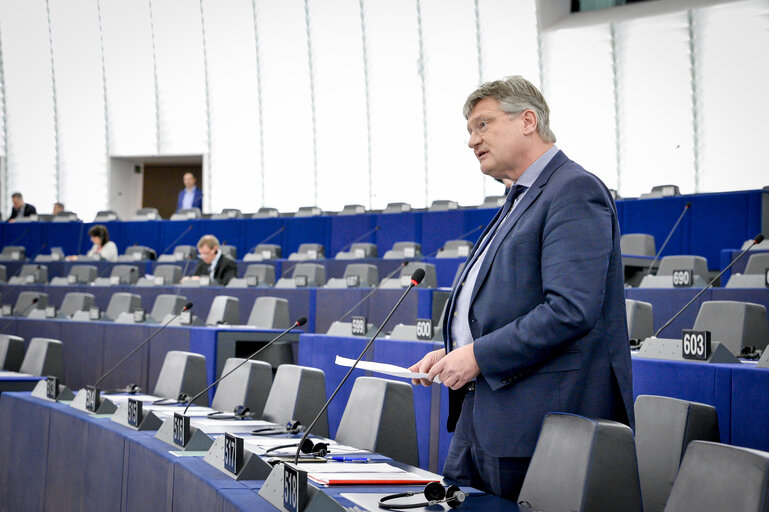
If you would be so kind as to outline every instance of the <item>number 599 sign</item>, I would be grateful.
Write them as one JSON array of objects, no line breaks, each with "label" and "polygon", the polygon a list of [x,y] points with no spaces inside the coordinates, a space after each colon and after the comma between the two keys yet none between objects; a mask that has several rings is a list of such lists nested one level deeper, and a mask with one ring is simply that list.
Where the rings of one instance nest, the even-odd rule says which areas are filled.
[{"label": "number 599 sign", "polygon": [[710,356],[711,350],[711,335],[710,331],[682,330],[682,356],[684,359],[705,360]]}]

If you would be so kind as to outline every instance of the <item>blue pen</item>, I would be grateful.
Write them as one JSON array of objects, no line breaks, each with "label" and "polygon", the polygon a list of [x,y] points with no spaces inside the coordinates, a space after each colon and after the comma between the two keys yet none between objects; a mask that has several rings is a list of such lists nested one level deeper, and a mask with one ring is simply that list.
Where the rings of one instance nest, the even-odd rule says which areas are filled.
[{"label": "blue pen", "polygon": [[330,461],[343,462],[359,462],[364,463],[369,462],[369,459],[364,457],[355,457],[337,456],[330,457]]}]

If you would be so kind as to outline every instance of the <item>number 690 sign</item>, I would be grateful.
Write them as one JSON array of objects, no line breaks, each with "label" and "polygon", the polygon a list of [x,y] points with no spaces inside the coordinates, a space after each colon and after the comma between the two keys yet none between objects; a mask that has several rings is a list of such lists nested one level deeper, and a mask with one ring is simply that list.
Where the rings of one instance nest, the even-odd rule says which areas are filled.
[{"label": "number 690 sign", "polygon": [[684,359],[705,360],[710,356],[711,350],[711,335],[710,331],[682,330],[682,356]]}]

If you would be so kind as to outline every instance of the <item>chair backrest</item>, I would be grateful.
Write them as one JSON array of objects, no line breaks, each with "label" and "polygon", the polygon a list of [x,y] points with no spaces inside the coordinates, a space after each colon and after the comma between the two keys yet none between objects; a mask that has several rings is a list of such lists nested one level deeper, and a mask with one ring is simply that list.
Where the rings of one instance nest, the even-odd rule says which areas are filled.
[{"label": "chair backrest", "polygon": [[206,325],[213,326],[221,324],[236,325],[239,323],[239,299],[235,297],[220,295],[215,297],[211,305],[206,321]]},{"label": "chair backrest", "polygon": [[707,260],[700,256],[684,255],[678,256],[666,256],[661,259],[659,269],[656,276],[668,275],[672,275],[675,270],[692,270],[695,276],[700,276],[707,281],[708,275]]},{"label": "chair backrest", "polygon": [[376,244],[372,243],[364,243],[358,242],[351,245],[349,251],[354,258],[376,258],[378,255],[378,249]]},{"label": "chair backrest", "polygon": [[106,318],[113,321],[117,320],[121,313],[132,313],[136,310],[141,309],[142,306],[141,295],[124,292],[113,293],[110,299],[108,306],[104,314]]},{"label": "chair backrest", "polygon": [[298,263],[295,267],[292,273],[292,280],[299,276],[307,276],[307,286],[323,286],[326,281],[325,269],[323,265],[316,263]]},{"label": "chair backrest", "polygon": [[[285,424],[292,420],[297,420],[303,425],[308,426],[321,409],[326,400],[325,383],[325,376],[323,370],[288,364],[278,366],[270,392],[264,407],[263,419],[281,425]],[[320,436],[329,437],[327,413],[325,411],[314,428],[314,433]]]},{"label": "chair backrest", "polygon": [[656,253],[655,244],[655,240],[653,236],[649,234],[626,234],[621,236],[620,242],[622,254],[633,255],[654,256]]},{"label": "chair backrest", "polygon": [[174,315],[180,312],[187,302],[187,298],[181,295],[167,294],[160,294],[156,298],[151,311],[149,317],[156,322],[160,322],[168,315]]},{"label": "chair backrest", "polygon": [[339,215],[351,215],[364,213],[367,211],[363,205],[353,204],[345,205]]},{"label": "chair backrest", "polygon": [[80,292],[68,292],[64,297],[59,310],[59,315],[65,317],[69,317],[73,315],[78,311],[88,311],[95,305],[95,298],[93,294]]},{"label": "chair backrest", "polygon": [[0,265],[0,283],[4,283],[7,282],[7,267],[4,265]]},{"label": "chair backrest", "polygon": [[635,407],[636,445],[640,482],[645,512],[659,512],[663,511],[685,452],[690,442],[695,440],[720,441],[717,413],[715,407],[704,404],[660,396],[641,395],[636,398]]},{"label": "chair backrest", "polygon": [[244,274],[244,277],[252,276],[256,276],[259,285],[274,286],[275,284],[275,268],[273,265],[265,264],[251,264],[248,265]]},{"label": "chair backrest", "polygon": [[322,212],[321,209],[316,206],[303,206],[305,207],[300,207],[294,216],[297,217],[303,217],[316,216],[321,215]]},{"label": "chair backrest", "polygon": [[442,250],[438,252],[436,256],[439,258],[450,258],[467,257],[472,249],[473,244],[466,240],[449,240],[444,243]]},{"label": "chair backrest", "polygon": [[734,511],[747,512],[765,512],[769,506],[769,453],[762,451],[704,441],[693,441],[688,447],[665,508],[665,512],[687,512],[691,511],[706,512]]},{"label": "chair backrest", "polygon": [[136,211],[133,220],[137,221],[150,220],[157,220],[161,219],[157,208],[142,208]]},{"label": "chair backrest", "polygon": [[498,208],[505,204],[506,198],[505,194],[500,196],[486,196],[483,203],[478,208]]},{"label": "chair backrest", "polygon": [[237,260],[237,247],[232,245],[222,244],[224,245],[220,245],[220,250],[222,254],[233,260]]},{"label": "chair backrest", "polygon": [[[17,316],[23,315],[28,316],[32,309],[45,309],[48,305],[48,294],[43,292],[31,291],[22,291],[17,297],[16,301],[12,310],[12,315]],[[38,299],[37,303],[33,306],[32,304],[34,299]]]},{"label": "chair backrest", "polygon": [[62,211],[55,215],[52,219],[53,222],[73,222],[79,220],[76,213],[69,211]]},{"label": "chair backrest", "polygon": [[360,377],[356,380],[344,410],[335,438],[339,443],[389,456],[395,460],[415,466],[419,464],[416,429],[416,422],[412,388],[408,383],[372,377]]},{"label": "chair backrest", "polygon": [[19,369],[21,373],[29,374],[37,376],[44,376],[51,375],[56,377],[63,378],[63,362],[62,345],[61,341],[52,339],[36,337],[31,339],[23,360]]},{"label": "chair backrest", "polygon": [[411,262],[404,266],[400,273],[400,279],[403,280],[404,276],[410,277],[416,269],[420,268],[425,271],[425,276],[421,283],[418,286],[422,288],[433,288],[437,287],[437,277],[435,265],[430,263],[416,262]]},{"label": "chair backrest", "polygon": [[745,250],[750,247],[750,251],[759,250],[769,250],[769,239],[765,239],[758,244],[754,244],[754,239],[749,239],[744,242],[741,247],[741,250]]},{"label": "chair backrest", "polygon": [[670,184],[672,185],[661,185],[653,186],[650,192],[641,194],[639,197],[640,199],[651,198],[658,198],[672,196],[680,196],[680,191],[679,186]]},{"label": "chair backrest", "polygon": [[317,243],[302,243],[299,247],[297,252],[301,254],[308,255],[315,255],[315,257],[322,257],[324,253],[324,245]]},{"label": "chair backrest", "polygon": [[22,363],[25,354],[24,345],[24,339],[20,337],[6,334],[0,334],[0,370],[18,372]]},{"label": "chair backrest", "polygon": [[557,413],[548,413],[545,417],[540,433],[518,500],[527,502],[532,509],[550,511],[570,511],[583,512],[594,511],[641,512],[642,506],[634,441],[631,429],[623,424],[607,420],[594,420],[571,414]]},{"label": "chair backrest", "polygon": [[173,254],[179,259],[192,259],[196,258],[197,254],[197,250],[196,246],[192,245],[179,245],[174,248]]},{"label": "chair backrest", "polygon": [[43,284],[48,282],[48,267],[44,265],[34,264],[26,264],[22,266],[19,275],[23,282],[27,282],[30,277],[35,284]]},{"label": "chair backrest", "polygon": [[769,343],[769,325],[765,306],[753,303],[733,301],[707,301],[702,303],[693,327],[696,330],[706,330],[711,332],[711,340],[720,341],[737,357],[744,348],[748,346],[763,350]]},{"label": "chair backrest", "polygon": [[262,259],[279,259],[282,255],[282,249],[280,245],[274,244],[258,244],[252,252],[262,255]]},{"label": "chair backrest", "polygon": [[73,276],[78,284],[89,284],[93,282],[96,278],[98,274],[98,268],[94,265],[73,265],[70,270],[68,275]]},{"label": "chair backrest", "polygon": [[745,270],[744,274],[758,274],[763,275],[769,267],[769,253],[758,253],[756,254],[751,254],[748,260]]},{"label": "chair backrest", "polygon": [[634,340],[644,340],[654,334],[653,311],[652,304],[647,302],[630,299],[625,299],[629,339]]},{"label": "chair backrest", "polygon": [[290,325],[288,300],[283,298],[271,297],[258,297],[254,303],[246,325],[264,329],[287,329]]},{"label": "chair backrest", "polygon": [[[169,351],[166,355],[153,392],[155,396],[172,399],[176,398],[180,393],[184,393],[191,397],[195,395],[206,387],[206,373],[205,358],[202,354],[180,351]],[[198,405],[208,406],[208,399],[206,393],[193,402]]]},{"label": "chair backrest", "polygon": [[272,218],[277,217],[280,215],[278,210],[275,208],[265,207],[261,207],[257,212],[252,215],[252,218]]},{"label": "chair backrest", "polygon": [[179,210],[178,210],[171,216],[171,220],[176,220],[197,219],[201,217],[201,212],[199,208],[184,208]]},{"label": "chair backrest", "polygon": [[[251,360],[247,362],[218,384],[211,407],[216,410],[229,412],[242,405],[248,408],[257,418],[261,417],[272,383],[272,367],[268,362]],[[243,358],[227,358],[222,373],[224,375],[232,371],[235,367],[243,362]]]},{"label": "chair backrest", "polygon": [[95,217],[93,222],[98,223],[102,222],[119,221],[120,219],[118,215],[115,211],[111,210],[104,210],[102,211],[98,211]]},{"label": "chair backrest", "polygon": [[139,267],[134,265],[117,264],[119,265],[114,265],[110,273],[110,277],[119,277],[119,284],[136,284],[139,277]]},{"label": "chair backrest", "polygon": [[169,264],[171,265],[159,265],[154,269],[153,274],[154,277],[162,277],[164,285],[178,284],[181,280],[182,268],[177,265]]},{"label": "chair backrest", "polygon": [[384,214],[396,213],[407,212],[411,210],[411,206],[407,203],[401,202],[391,202],[393,203],[388,203],[383,211]]},{"label": "chair backrest", "polygon": [[128,260],[128,261],[137,260],[155,260],[157,256],[155,250],[149,247],[145,246],[138,245],[134,245],[126,248],[124,255],[121,257],[121,261]]},{"label": "chair backrest", "polygon": [[392,249],[385,252],[383,259],[398,259],[416,257],[421,256],[421,244],[416,242],[404,241],[393,243]]},{"label": "chair backrest", "polygon": [[347,279],[348,276],[357,275],[359,279],[360,286],[365,287],[374,287],[379,281],[379,276],[378,267],[372,264],[352,263],[346,266],[344,274],[344,279]]},{"label": "chair backrest", "polygon": [[23,260],[26,255],[26,248],[23,246],[4,246],[1,254],[5,259],[16,260]]},{"label": "chair backrest", "polygon": [[429,208],[430,211],[445,211],[449,210],[458,209],[458,204],[456,201],[446,200],[434,200]]}]

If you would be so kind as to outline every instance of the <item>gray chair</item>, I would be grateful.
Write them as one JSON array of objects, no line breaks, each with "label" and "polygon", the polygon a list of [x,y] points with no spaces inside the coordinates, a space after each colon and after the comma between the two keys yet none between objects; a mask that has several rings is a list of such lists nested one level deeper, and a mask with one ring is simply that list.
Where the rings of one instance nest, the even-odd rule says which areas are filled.
[{"label": "gray chair", "polygon": [[675,185],[656,185],[658,186],[653,186],[650,192],[641,194],[638,199],[655,198],[677,196],[681,195],[680,192],[679,186]]},{"label": "gray chair", "polygon": [[175,315],[179,313],[187,303],[187,298],[181,295],[167,294],[160,294],[156,298],[148,318],[147,321],[153,323],[158,323],[164,320],[169,315]]},{"label": "gray chair", "polygon": [[[211,406],[214,410],[230,412],[239,406],[245,406],[257,418],[261,417],[269,394],[272,382],[272,366],[267,362],[251,360],[246,363],[220,382],[216,390]],[[243,362],[243,358],[227,358],[222,373],[224,375]]]},{"label": "gray chair", "polygon": [[232,245],[222,244],[224,245],[220,245],[220,250],[222,254],[228,257],[233,260],[237,260],[237,247]]},{"label": "gray chair", "polygon": [[388,203],[383,211],[384,214],[399,213],[411,211],[411,207],[408,203],[400,202],[391,202],[393,203]]},{"label": "gray chair", "polygon": [[177,265],[159,265],[153,270],[153,275],[155,278],[159,277],[163,278],[163,285],[177,284],[180,282],[182,275],[182,269]]},{"label": "gray chair", "polygon": [[365,213],[367,211],[363,205],[355,204],[351,204],[349,205],[345,205],[342,210],[339,214],[342,215],[353,215]]},{"label": "gray chair", "polygon": [[306,277],[307,285],[309,287],[319,287],[324,285],[326,281],[325,270],[323,265],[315,263],[299,263],[295,265],[290,278],[282,277],[276,284],[276,288],[296,288],[297,277],[302,276]]},{"label": "gray chair", "polygon": [[706,512],[738,511],[743,512],[766,512],[769,507],[769,453],[762,451],[703,441],[693,441],[688,447],[665,508],[665,512],[687,512],[691,511]]},{"label": "gray chair", "polygon": [[199,219],[202,215],[200,209],[196,208],[184,208],[177,211],[171,215],[170,220],[186,220]]},{"label": "gray chair", "polygon": [[250,276],[255,276],[258,286],[275,286],[275,268],[273,265],[263,264],[250,264],[246,269],[244,276],[245,280]]},{"label": "gray chair", "polygon": [[445,211],[457,209],[460,207],[456,201],[446,200],[436,200],[432,202],[430,208],[429,206],[429,211]]},{"label": "gray chair", "polygon": [[289,254],[289,261],[315,260],[324,258],[324,248],[322,244],[314,243],[301,243],[296,253]]},{"label": "gray chair", "polygon": [[407,287],[410,281],[410,277],[417,268],[422,268],[425,272],[425,277],[418,286],[422,288],[435,288],[437,285],[437,276],[434,264],[418,262],[411,262],[402,268],[398,278],[386,278],[381,281],[380,288],[388,289],[403,288]]},{"label": "gray chair", "polygon": [[[329,288],[367,287],[375,287],[379,280],[378,266],[371,264],[350,264],[346,266],[343,277],[339,278],[329,278],[324,287]],[[349,277],[351,276],[357,276],[357,279]]]},{"label": "gray chair", "polygon": [[62,318],[69,318],[79,311],[89,311],[95,304],[95,298],[93,294],[80,292],[68,292],[64,297],[62,301],[61,306],[58,312],[58,316]]},{"label": "gray chair", "polygon": [[649,234],[626,234],[621,236],[620,242],[621,248],[621,253],[624,255],[656,256],[655,240],[653,236]]},{"label": "gray chair", "polygon": [[703,256],[681,255],[679,256],[669,256],[663,257],[660,261],[659,268],[656,275],[645,275],[638,286],[641,288],[673,288],[672,276],[674,271],[681,270],[691,270],[693,274],[693,287],[705,287],[709,276],[708,272],[707,261]]},{"label": "gray chair", "polygon": [[126,247],[125,253],[117,258],[119,262],[143,261],[150,260],[155,260],[157,256],[155,250],[149,247],[137,245]]},{"label": "gray chair", "polygon": [[132,220],[137,221],[160,220],[161,218],[157,209],[148,207],[137,210]]},{"label": "gray chair", "polygon": [[133,265],[117,264],[112,267],[109,277],[97,277],[93,282],[94,286],[132,285],[137,284],[139,277],[139,270],[137,266]]},{"label": "gray chair", "polygon": [[249,253],[244,256],[243,261],[258,261],[278,259],[281,258],[282,252],[281,246],[276,244],[259,244]]},{"label": "gray chair", "polygon": [[769,342],[769,326],[766,309],[763,305],[736,301],[707,301],[702,303],[692,329],[711,331],[711,340],[722,342],[735,356],[739,356],[742,350],[746,347],[764,350]]},{"label": "gray chair", "polygon": [[276,208],[265,207],[261,207],[257,212],[252,215],[252,218],[272,218],[279,217],[280,213]]},{"label": "gray chair", "polygon": [[410,384],[375,377],[360,377],[356,379],[346,405],[335,437],[336,441],[342,444],[386,455],[397,461],[415,466],[419,464],[413,391]]},{"label": "gray chair", "polygon": [[212,215],[211,219],[217,220],[226,219],[240,218],[243,216],[241,210],[237,209],[229,208],[225,208],[220,213]]},{"label": "gray chair", "polygon": [[607,420],[595,420],[571,414],[549,413],[545,416],[540,433],[518,500],[533,509],[546,511],[609,512],[641,512],[642,505],[633,433],[629,427],[623,424]]},{"label": "gray chair", "polygon": [[26,248],[23,246],[4,246],[0,255],[0,260],[9,261],[17,261],[25,259],[26,255]]},{"label": "gray chair", "polygon": [[7,267],[4,265],[0,265],[0,283],[6,283],[7,281]]},{"label": "gray chair", "polygon": [[437,258],[466,258],[469,254],[474,244],[465,240],[450,240],[445,242],[441,250],[436,255]]},{"label": "gray chair", "polygon": [[104,210],[102,211],[98,211],[94,219],[93,223],[101,223],[115,221],[119,221],[120,219],[118,215],[115,211],[111,210]]},{"label": "gray chair", "polygon": [[383,259],[399,259],[421,257],[421,244],[415,242],[403,241],[401,242],[396,242],[391,249],[385,252]]},{"label": "gray chair", "polygon": [[[23,291],[18,295],[12,311],[12,316],[28,316],[32,309],[40,309],[45,310],[48,305],[49,298],[47,293],[34,291]],[[32,305],[35,299],[38,299],[36,304]]]},{"label": "gray chair", "polygon": [[48,269],[46,265],[32,264],[24,264],[22,267],[18,275],[11,277],[9,284],[48,284]]},{"label": "gray chair", "polygon": [[[275,375],[271,389],[264,407],[263,419],[283,426],[290,421],[297,420],[303,425],[308,426],[321,409],[326,400],[325,385],[325,376],[323,370],[288,364],[279,366]],[[325,411],[314,428],[313,433],[327,438],[329,434],[327,413]]]},{"label": "gray chair", "polygon": [[766,286],[765,273],[769,267],[769,253],[759,253],[750,255],[744,273],[740,274],[735,273],[730,278],[726,286],[728,288],[763,288]]},{"label": "gray chair", "polygon": [[322,214],[321,209],[316,206],[305,206],[298,209],[298,210],[294,215],[294,217],[305,217],[318,216]]},{"label": "gray chair", "polygon": [[172,254],[162,254],[157,257],[157,262],[163,262],[182,261],[186,259],[195,259],[197,256],[197,248],[193,245],[180,245],[175,247]]},{"label": "gray chair", "polygon": [[61,261],[65,259],[65,255],[61,247],[51,247],[50,254],[39,254],[34,258],[35,263],[45,263],[57,261]]},{"label": "gray chair", "polygon": [[239,324],[239,298],[220,295],[215,297],[210,308],[205,324],[209,326],[213,326],[222,324],[233,325]]},{"label": "gray chair", "polygon": [[626,310],[628,329],[628,335],[630,340],[644,340],[654,334],[653,311],[652,304],[647,302],[630,299],[626,299]]},{"label": "gray chair", "polygon": [[247,325],[263,329],[287,329],[291,324],[289,313],[288,300],[283,298],[271,297],[260,297],[255,300],[247,322]]},{"label": "gray chair", "polygon": [[76,284],[91,284],[96,278],[98,274],[98,270],[96,266],[92,265],[73,265],[70,270],[68,276],[73,276]]},{"label": "gray chair", "polygon": [[717,413],[714,406],[661,396],[639,395],[635,403],[635,439],[644,512],[659,512],[663,511],[687,447],[693,440],[720,441]]},{"label": "gray chair", "polygon": [[76,213],[69,211],[62,211],[52,217],[52,222],[74,222],[79,220]]},{"label": "gray chair", "polygon": [[753,244],[753,239],[749,239],[744,242],[741,247],[741,250],[744,250],[750,248],[751,251],[756,250],[769,250],[769,239],[765,239],[758,244]]},{"label": "gray chair", "polygon": [[505,194],[500,196],[489,196],[485,197],[484,202],[477,208],[500,208],[505,203],[506,199]]},{"label": "gray chair", "polygon": [[375,243],[352,243],[348,251],[340,251],[335,255],[335,259],[352,259],[375,258],[378,256],[378,249]]},{"label": "gray chair", "polygon": [[[166,355],[153,391],[153,395],[169,399],[177,399],[182,392],[192,398],[207,386],[206,373],[206,358],[200,354],[181,351],[169,351]],[[192,403],[202,406],[208,406],[208,397],[204,394]]]},{"label": "gray chair", "polygon": [[61,341],[46,338],[36,337],[31,339],[19,369],[20,373],[28,374],[38,376],[44,376],[51,375],[59,378],[63,378],[63,360],[62,345]]},{"label": "gray chair", "polygon": [[25,354],[24,343],[24,339],[20,337],[6,334],[0,334],[0,370],[18,372],[22,363]]},{"label": "gray chair", "polygon": [[107,308],[104,314],[105,319],[113,321],[116,321],[122,313],[132,313],[142,307],[141,296],[137,294],[122,292],[112,294]]}]

